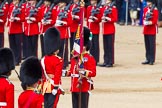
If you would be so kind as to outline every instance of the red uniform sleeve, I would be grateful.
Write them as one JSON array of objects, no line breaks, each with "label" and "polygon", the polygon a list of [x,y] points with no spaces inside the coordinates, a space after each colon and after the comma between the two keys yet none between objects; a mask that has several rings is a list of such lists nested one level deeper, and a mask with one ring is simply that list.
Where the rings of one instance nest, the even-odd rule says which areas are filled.
[{"label": "red uniform sleeve", "polygon": [[15,85],[11,84],[6,88],[6,96],[7,108],[14,108],[14,86]]},{"label": "red uniform sleeve", "polygon": [[108,22],[113,22],[113,23],[117,21],[118,20],[118,16],[116,7],[114,6],[112,9],[112,13],[107,16],[111,18],[111,21]]},{"label": "red uniform sleeve", "polygon": [[6,3],[3,9],[4,11],[4,15],[2,16],[0,16],[0,20],[1,19],[4,21],[0,23],[6,24],[4,23],[6,23],[6,21],[8,13],[8,9],[9,7],[8,3]]},{"label": "red uniform sleeve", "polygon": [[158,18],[158,12],[157,7],[155,10],[154,8],[153,14],[153,18],[151,19],[152,23],[153,24],[157,24]]},{"label": "red uniform sleeve", "polygon": [[62,74],[63,61],[64,60],[60,59],[56,62],[58,62],[56,65],[55,69],[54,82],[55,85],[59,85],[60,83],[61,78]]},{"label": "red uniform sleeve", "polygon": [[93,57],[92,55],[89,59],[87,65],[88,63],[88,69],[86,69],[90,71],[87,76],[90,77],[95,77],[96,75],[96,62],[94,58]]}]

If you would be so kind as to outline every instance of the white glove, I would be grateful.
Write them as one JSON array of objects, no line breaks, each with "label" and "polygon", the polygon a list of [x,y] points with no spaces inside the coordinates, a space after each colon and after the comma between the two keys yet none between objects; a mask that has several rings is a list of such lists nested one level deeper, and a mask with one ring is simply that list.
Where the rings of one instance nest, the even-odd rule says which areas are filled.
[{"label": "white glove", "polygon": [[57,93],[57,89],[53,89],[52,92],[53,95],[56,95]]},{"label": "white glove", "polygon": [[0,22],[4,22],[1,18],[0,21]]},{"label": "white glove", "polygon": [[144,20],[143,24],[146,25],[151,25],[153,23],[150,21],[146,21]]},{"label": "white glove", "polygon": [[138,8],[136,9],[139,11],[142,9]]},{"label": "white glove", "polygon": [[9,20],[10,22],[14,22],[14,17],[11,17]]},{"label": "white glove", "polygon": [[51,24],[52,20],[47,20],[46,22],[47,24]]},{"label": "white glove", "polygon": [[75,19],[79,19],[81,18],[77,15],[72,15],[72,18]]},{"label": "white glove", "polygon": [[56,22],[55,26],[60,26],[67,25],[67,22],[66,21],[56,20]]},{"label": "white glove", "polygon": [[67,70],[62,70],[62,76],[65,77],[67,72]]},{"label": "white glove", "polygon": [[88,21],[89,22],[94,22],[94,20],[89,18]]},{"label": "white glove", "polygon": [[90,16],[89,18],[94,20],[98,20],[98,18],[94,16]]},{"label": "white glove", "polygon": [[14,20],[19,21],[21,19],[18,17],[14,17]]},{"label": "white glove", "polygon": [[33,17],[28,18],[33,21],[36,21],[36,19],[37,18]]},{"label": "white glove", "polygon": [[27,21],[28,24],[34,23],[32,21],[28,20]]},{"label": "white glove", "polygon": [[102,22],[106,22],[111,21],[111,18],[107,17],[102,17]]}]

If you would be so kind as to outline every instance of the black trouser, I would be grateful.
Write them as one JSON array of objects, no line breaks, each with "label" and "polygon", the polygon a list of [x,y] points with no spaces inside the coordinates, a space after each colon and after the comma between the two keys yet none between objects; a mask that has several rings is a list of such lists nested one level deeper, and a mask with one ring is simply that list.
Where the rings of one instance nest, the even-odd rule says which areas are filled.
[{"label": "black trouser", "polygon": [[11,49],[12,49],[15,56],[15,60],[16,64],[19,64],[21,61],[21,48],[22,50],[21,43],[22,37],[22,33],[18,34],[9,34],[9,44]]},{"label": "black trouser", "polygon": [[90,50],[90,54],[92,54],[96,61],[96,63],[99,62],[99,34],[93,34],[92,43],[91,49]]},{"label": "black trouser", "polygon": [[[81,94],[78,93],[80,92],[72,92],[72,102],[73,108],[79,108],[79,102],[81,102],[81,108],[88,108],[89,97],[89,93],[87,92],[81,92]],[[81,100],[79,100],[79,95],[81,95]]]},{"label": "black trouser", "polygon": [[66,68],[68,65],[68,39],[61,39],[61,45],[59,50],[59,54],[58,55],[64,59],[64,64],[63,68]]},{"label": "black trouser", "polygon": [[21,37],[23,37],[22,41],[22,45],[23,47],[22,46],[23,52],[23,58],[26,58],[27,56],[27,35],[26,37],[24,33],[23,36]]},{"label": "black trouser", "polygon": [[146,54],[146,59],[150,62],[155,62],[155,58],[156,46],[156,36],[154,35],[144,35],[145,46]]},{"label": "black trouser", "polygon": [[75,37],[75,32],[71,32],[70,43],[70,59],[72,56],[71,51],[72,53],[74,43]]},{"label": "black trouser", "polygon": [[109,64],[114,64],[114,44],[115,38],[114,34],[109,34],[107,35],[103,35],[104,50],[104,63]]},{"label": "black trouser", "polygon": [[27,53],[27,57],[34,56],[38,57],[37,56],[38,42],[38,35],[34,35],[32,36],[27,36],[27,51],[26,49]]},{"label": "black trouser", "polygon": [[42,58],[45,54],[44,49],[44,37],[42,33],[40,36],[41,48]]},{"label": "black trouser", "polygon": [[0,48],[4,47],[4,33],[0,33]]},{"label": "black trouser", "polygon": [[56,108],[57,106],[58,101],[59,99],[59,95],[57,94],[58,95],[54,95],[51,93],[45,93],[44,96],[44,108]]}]

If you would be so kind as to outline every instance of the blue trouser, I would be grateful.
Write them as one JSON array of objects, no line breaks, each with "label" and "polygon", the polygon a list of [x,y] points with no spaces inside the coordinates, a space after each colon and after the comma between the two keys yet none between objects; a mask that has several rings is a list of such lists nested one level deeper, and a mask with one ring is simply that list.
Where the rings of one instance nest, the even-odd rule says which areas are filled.
[{"label": "blue trouser", "polygon": [[112,65],[110,64],[114,64],[114,44],[115,38],[114,34],[106,34],[108,35],[103,35],[104,50],[104,63]]},{"label": "blue trouser", "polygon": [[21,46],[22,40],[21,42],[22,38],[22,35],[24,34],[21,33],[19,34],[9,34],[9,44],[11,49],[12,49],[15,56],[15,60],[16,64],[19,64],[21,61],[21,53],[22,49],[21,51],[22,47],[22,44]]},{"label": "blue trouser", "polygon": [[155,58],[156,46],[156,36],[152,35],[144,35],[145,46],[146,52],[146,59],[150,62],[155,62]]}]

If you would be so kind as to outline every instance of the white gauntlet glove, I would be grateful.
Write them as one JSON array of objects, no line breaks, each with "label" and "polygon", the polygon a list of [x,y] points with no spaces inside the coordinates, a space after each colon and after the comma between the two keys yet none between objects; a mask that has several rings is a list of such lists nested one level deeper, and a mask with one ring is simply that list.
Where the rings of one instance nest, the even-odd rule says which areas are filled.
[{"label": "white gauntlet glove", "polygon": [[4,22],[1,18],[0,21],[1,23]]},{"label": "white gauntlet glove", "polygon": [[53,91],[52,89],[52,94],[55,95],[57,94],[58,88],[59,87],[54,87]]}]

